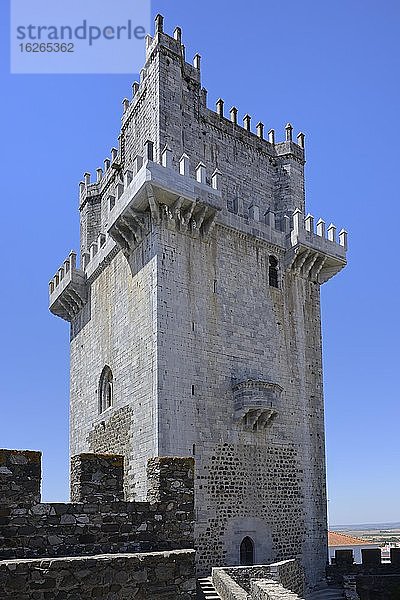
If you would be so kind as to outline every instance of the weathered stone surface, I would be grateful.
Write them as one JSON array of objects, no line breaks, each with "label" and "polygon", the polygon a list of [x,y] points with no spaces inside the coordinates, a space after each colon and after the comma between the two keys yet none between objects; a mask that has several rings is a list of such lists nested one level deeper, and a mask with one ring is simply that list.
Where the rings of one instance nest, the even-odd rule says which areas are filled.
[{"label": "weathered stone surface", "polygon": [[[314,232],[313,217],[305,217],[304,170],[304,135],[294,142],[291,125],[286,128],[285,141],[276,143],[273,131],[266,141],[260,126],[257,135],[238,124],[236,110],[231,121],[224,117],[222,103],[217,114],[207,108],[198,57],[194,67],[183,60],[181,43],[158,29],[154,39],[148,39],[146,64],[132,101],[126,104],[118,146],[98,183],[82,183],[80,196],[81,248],[88,300],[71,319],[71,445],[73,454],[96,451],[124,453],[127,499],[147,499],[146,461],[155,456],[195,456],[195,530],[199,572],[208,573],[213,565],[239,564],[241,539],[248,536],[254,541],[257,564],[300,556],[310,586],[324,576],[326,558],[326,510],[320,304],[320,284],[336,274],[346,263],[346,231],[335,242],[335,228],[330,227],[327,239],[322,220]],[[111,405],[102,412],[100,376],[106,366],[113,373]],[[143,519],[136,519],[137,535],[149,535]],[[176,524],[188,517],[172,508]],[[185,496],[185,485],[173,491]],[[87,505],[86,514],[97,513]]]},{"label": "weathered stone surface", "polygon": [[41,468],[41,453],[37,452],[0,449],[0,493],[1,503],[5,509],[12,509],[19,512],[17,514],[25,514],[24,509],[28,508],[40,502]]},{"label": "weathered stone surface", "polygon": [[252,582],[250,596],[251,600],[302,600],[300,596],[286,589],[280,584],[272,580],[261,580],[259,581]]},{"label": "weathered stone surface", "polygon": [[327,576],[337,584],[342,585],[346,588],[346,598],[353,600],[397,600],[400,592],[400,570],[395,554],[391,556],[391,562],[382,562],[377,560],[376,552],[374,553],[372,562],[368,555],[363,554],[363,564],[347,562],[332,564],[327,567]]},{"label": "weathered stone surface", "polygon": [[2,600],[87,600],[94,598],[101,600],[170,600],[194,600],[196,596],[196,585],[194,575],[194,550],[177,550],[169,552],[158,552],[142,554],[131,554],[99,555],[88,558],[83,557],[73,558],[58,558],[42,560],[24,560],[0,561],[0,583]]},{"label": "weathered stone surface", "polygon": [[123,485],[124,479],[124,463],[123,456],[114,455],[88,454],[82,454],[71,458],[71,500],[74,502],[114,502],[124,499]]},{"label": "weathered stone surface", "polygon": [[[74,496],[84,502],[37,504],[32,504],[23,509],[19,508],[28,502],[25,490],[30,482],[26,480],[26,468],[31,468],[29,460],[21,462],[26,457],[26,453],[15,451],[0,451],[0,463],[20,466],[7,476],[7,486],[0,488],[0,503],[7,508],[7,517],[0,524],[0,559],[69,556],[191,548],[194,544],[193,481],[193,458],[157,458],[149,462],[149,494],[151,502],[127,502],[123,501],[123,457],[96,455],[76,457],[72,460],[72,485]],[[40,453],[31,453],[34,459],[35,473],[39,475],[35,490],[40,488]],[[38,495],[28,496],[30,503],[38,499]],[[15,490],[11,497],[8,488]]]},{"label": "weathered stone surface", "polygon": [[223,600],[273,600],[290,600],[301,599],[304,592],[304,572],[296,560],[289,560],[267,565],[214,568],[212,572],[212,580],[215,588]]}]

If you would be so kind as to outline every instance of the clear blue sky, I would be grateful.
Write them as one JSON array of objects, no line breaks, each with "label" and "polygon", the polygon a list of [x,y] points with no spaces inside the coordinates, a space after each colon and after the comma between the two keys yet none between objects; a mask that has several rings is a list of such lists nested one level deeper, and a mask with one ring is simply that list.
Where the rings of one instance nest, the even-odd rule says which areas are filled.
[{"label": "clear blue sky", "polygon": [[[247,112],[282,134],[285,123],[290,120],[296,129],[306,132],[307,156],[306,182],[308,210],[350,231],[349,266],[322,289],[329,498],[330,517],[333,524],[400,520],[399,433],[399,287],[397,274],[399,182],[399,48],[400,6],[397,0],[339,0],[332,2],[305,0],[228,2],[175,0],[154,1],[152,13],[163,12],[167,31],[181,24],[189,60],[197,51],[203,56],[203,83],[208,89],[210,107],[220,95],[228,105],[238,105],[242,117]],[[44,499],[61,500],[67,498],[68,446],[68,324],[48,313],[47,281],[72,248],[79,248],[77,192],[82,173],[100,166],[117,139],[123,97],[130,96],[132,77],[116,75],[9,75],[8,2],[1,0],[0,92],[2,199],[0,247],[2,260],[0,306],[1,323],[0,438],[1,447],[41,449],[44,453]]]}]

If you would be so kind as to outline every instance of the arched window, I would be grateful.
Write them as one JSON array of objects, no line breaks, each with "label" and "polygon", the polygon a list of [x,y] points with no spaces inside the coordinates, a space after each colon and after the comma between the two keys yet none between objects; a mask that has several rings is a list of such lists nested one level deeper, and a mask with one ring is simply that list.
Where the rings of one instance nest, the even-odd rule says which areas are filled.
[{"label": "arched window", "polygon": [[272,255],[269,258],[268,275],[269,281],[269,285],[273,287],[277,288],[279,287],[278,274],[278,261],[276,257]]},{"label": "arched window", "polygon": [[110,367],[106,365],[103,369],[100,377],[99,386],[99,412],[101,413],[111,407],[113,403],[113,375]]},{"label": "arched window", "polygon": [[242,541],[240,545],[240,564],[249,566],[254,564],[254,542],[250,537],[246,536]]}]

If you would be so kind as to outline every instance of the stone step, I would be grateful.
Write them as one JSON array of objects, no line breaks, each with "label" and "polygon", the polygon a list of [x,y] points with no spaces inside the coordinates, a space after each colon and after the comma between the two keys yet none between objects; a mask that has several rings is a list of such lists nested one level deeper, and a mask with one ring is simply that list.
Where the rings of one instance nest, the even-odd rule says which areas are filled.
[{"label": "stone step", "polygon": [[198,600],[221,600],[220,596],[216,591],[212,583],[211,577],[206,578],[199,578],[197,581],[198,584],[197,589],[198,591],[197,596]]}]

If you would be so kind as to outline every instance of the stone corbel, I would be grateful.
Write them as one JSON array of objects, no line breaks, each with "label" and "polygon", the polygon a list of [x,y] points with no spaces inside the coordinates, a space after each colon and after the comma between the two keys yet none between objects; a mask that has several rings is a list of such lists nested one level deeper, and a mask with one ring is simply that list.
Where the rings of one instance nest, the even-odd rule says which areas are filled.
[{"label": "stone corbel", "polygon": [[146,186],[146,191],[150,209],[151,215],[152,218],[157,225],[159,225],[161,221],[160,207],[156,199],[152,186],[148,183]]}]

